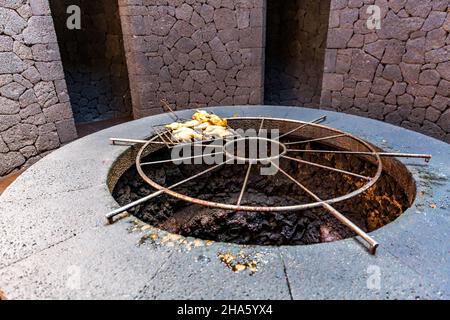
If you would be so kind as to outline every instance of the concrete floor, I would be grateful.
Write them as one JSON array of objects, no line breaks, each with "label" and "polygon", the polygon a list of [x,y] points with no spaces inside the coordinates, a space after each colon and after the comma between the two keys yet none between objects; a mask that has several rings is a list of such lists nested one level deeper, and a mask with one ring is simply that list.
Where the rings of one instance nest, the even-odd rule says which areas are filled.
[{"label": "concrete floor", "polygon": [[16,178],[24,171],[19,171],[4,177],[0,178],[0,195],[5,191],[8,186],[16,180]]}]

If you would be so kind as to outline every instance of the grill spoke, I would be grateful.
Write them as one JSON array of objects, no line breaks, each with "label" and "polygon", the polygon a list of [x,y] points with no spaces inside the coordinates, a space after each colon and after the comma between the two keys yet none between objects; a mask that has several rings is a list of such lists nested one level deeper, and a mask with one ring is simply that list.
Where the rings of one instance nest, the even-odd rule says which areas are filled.
[{"label": "grill spoke", "polygon": [[[247,186],[253,163],[249,163],[249,165],[245,176],[244,181],[239,197],[236,205],[239,206],[240,206],[241,203]],[[260,124],[258,132],[258,135],[260,135],[263,128],[265,119],[263,118]]]},{"label": "grill spoke", "polygon": [[147,162],[141,163],[141,166],[148,165],[160,164],[173,162],[176,161],[181,161],[195,159],[202,158],[207,156],[211,156],[224,154],[224,152],[218,152],[214,153],[210,153],[199,155],[187,157],[185,157],[174,159],[161,160],[157,161]]},{"label": "grill spoke", "polygon": [[155,138],[151,139],[150,141],[144,140],[133,139],[119,138],[110,138],[110,144],[115,145],[131,145],[138,144],[155,143],[157,143],[153,141],[157,139]]},{"label": "grill spoke", "polygon": [[212,171],[217,169],[231,161],[226,161],[205,170],[188,178],[172,185],[166,188],[164,188],[149,195],[133,202],[129,204],[115,210],[106,215],[107,221],[111,224],[114,217],[138,205],[148,201],[156,197],[161,195],[167,191],[200,177]]},{"label": "grill spoke", "polygon": [[322,141],[333,139],[341,137],[349,136],[345,133],[343,134],[332,135],[330,136],[324,137],[312,139],[300,141],[293,142],[289,142],[285,143],[285,145],[302,144],[313,142]]},{"label": "grill spoke", "polygon": [[307,123],[301,125],[294,129],[287,132],[283,134],[278,137],[278,140],[293,133],[306,127],[311,125],[320,123],[326,120],[326,116],[322,116],[318,118]]},{"label": "grill spoke", "polygon": [[378,242],[371,237],[365,232],[338,211],[333,207],[319,197],[305,186],[274,163],[272,162],[273,165],[278,168],[279,171],[298,186],[308,194],[312,198],[316,201],[321,202],[322,207],[332,214],[336,218],[345,225],[361,237],[369,244],[369,250],[371,254],[375,254],[376,250],[378,246]]},{"label": "grill spoke", "polygon": [[428,162],[432,157],[432,155],[428,154],[419,154],[401,153],[397,153],[375,152],[377,153],[371,152],[349,151],[345,151],[323,150],[310,150],[292,149],[288,149],[289,152],[315,153],[331,153],[335,154],[358,155],[364,155],[373,156],[377,154],[382,157],[393,157],[416,158],[422,158],[426,160]]},{"label": "grill spoke", "polygon": [[362,179],[370,181],[373,178],[366,176],[365,176],[340,169],[327,166],[312,162],[290,157],[284,155],[282,157],[296,162],[321,168],[332,171],[338,172],[347,175],[353,176]]},{"label": "grill spoke", "polygon": [[253,166],[252,163],[250,163],[247,170],[244,181],[239,197],[236,205],[239,206],[240,206],[241,203],[248,184],[248,182],[252,167]]}]

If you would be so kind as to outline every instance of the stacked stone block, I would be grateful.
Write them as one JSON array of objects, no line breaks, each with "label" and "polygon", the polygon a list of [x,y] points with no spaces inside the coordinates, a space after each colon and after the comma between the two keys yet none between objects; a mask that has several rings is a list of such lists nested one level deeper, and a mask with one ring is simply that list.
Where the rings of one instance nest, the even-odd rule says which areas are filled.
[{"label": "stacked stone block", "polygon": [[0,176],[6,175],[16,169],[26,167],[36,162],[47,153],[76,138],[76,133],[57,42],[49,7],[47,0],[0,0]]},{"label": "stacked stone block", "polygon": [[[450,142],[450,25],[449,0],[332,0],[325,65],[325,70],[321,103],[322,107],[369,117],[385,121],[427,134],[446,141]],[[367,26],[367,6],[377,4],[382,10],[381,30],[370,30]]]},{"label": "stacked stone block", "polygon": [[132,96],[134,116],[139,117],[161,112],[160,99],[165,98],[179,109],[201,107],[215,105],[262,104],[263,93],[264,0],[119,0]]}]

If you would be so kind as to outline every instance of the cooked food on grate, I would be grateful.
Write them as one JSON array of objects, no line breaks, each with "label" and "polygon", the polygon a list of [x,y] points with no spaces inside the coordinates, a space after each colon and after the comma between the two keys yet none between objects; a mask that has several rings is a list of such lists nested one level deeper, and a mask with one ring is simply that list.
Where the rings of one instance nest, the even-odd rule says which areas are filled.
[{"label": "cooked food on grate", "polygon": [[193,120],[182,122],[176,122],[166,125],[165,127],[170,130],[173,138],[179,142],[188,142],[194,140],[201,140],[207,138],[222,138],[233,135],[232,131],[227,128],[227,120],[221,118],[215,114],[211,114],[205,111],[199,110],[192,116]]},{"label": "cooked food on grate", "polygon": [[173,131],[177,130],[181,128],[193,128],[201,124],[200,122],[196,120],[191,120],[193,121],[189,121],[182,123],[176,122],[166,125],[165,127]]},{"label": "cooked food on grate", "polygon": [[199,110],[192,117],[192,119],[197,120],[202,123],[209,123],[213,125],[225,127],[227,127],[227,120],[223,119],[218,116],[213,114],[209,114],[209,113],[205,111]]},{"label": "cooked food on grate", "polygon": [[212,126],[208,126],[204,131],[204,135],[209,136],[211,136],[217,138],[222,138],[233,135],[232,134],[231,131],[221,126],[217,126],[211,125]]},{"label": "cooked food on grate", "polygon": [[193,140],[202,139],[202,135],[198,133],[194,130],[190,128],[184,127],[182,127],[172,132],[172,135],[175,140],[181,142],[188,142]]}]

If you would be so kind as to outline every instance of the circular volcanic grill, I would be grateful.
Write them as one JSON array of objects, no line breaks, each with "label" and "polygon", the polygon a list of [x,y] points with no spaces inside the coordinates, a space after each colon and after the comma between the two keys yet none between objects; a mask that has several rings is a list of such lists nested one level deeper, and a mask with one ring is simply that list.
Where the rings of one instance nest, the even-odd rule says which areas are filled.
[{"label": "circular volcanic grill", "polygon": [[[374,147],[368,143],[348,133],[313,123],[307,123],[300,121],[277,119],[271,119],[281,125],[289,128],[293,125],[296,127],[274,139],[269,139],[258,137],[248,139],[257,139],[264,142],[278,144],[281,146],[283,151],[276,155],[272,155],[267,158],[256,158],[240,157],[232,152],[227,148],[230,144],[245,138],[240,136],[231,138],[236,140],[225,143],[221,151],[227,155],[225,161],[202,172],[207,173],[218,168],[223,165],[230,164],[234,164],[234,160],[242,160],[249,164],[249,169],[242,174],[247,176],[252,164],[263,163],[273,161],[277,159],[284,158],[293,161],[302,161],[285,155],[286,153],[305,152],[313,152],[309,150],[288,149],[287,145],[303,144],[330,139],[347,138],[355,150],[363,150],[362,153],[373,157],[377,168],[375,175],[372,177],[368,177],[335,168],[328,169],[344,174],[354,176],[366,181],[361,187],[345,195],[333,199],[319,200],[314,196],[315,194],[293,178],[289,176],[291,180],[299,185],[299,187],[311,195],[316,201],[308,203],[286,206],[254,206],[242,205],[240,202],[233,204],[206,201],[199,198],[195,198],[172,190],[174,187],[160,185],[149,177],[143,170],[143,165],[159,164],[162,161],[150,162],[142,162],[143,156],[148,153],[149,147],[154,145],[155,140],[151,138],[140,150],[136,159],[136,165],[139,175],[151,186],[172,196],[195,204],[222,209],[240,211],[295,211],[324,206],[324,204],[330,204],[342,201],[347,200],[364,192],[376,183],[380,177],[383,169],[380,156]],[[296,131],[300,130],[307,126],[321,129],[322,132],[329,132],[333,134],[327,135],[322,138],[312,139],[295,142],[288,142],[284,144],[275,139],[287,139],[289,135]],[[265,118],[235,118],[230,121],[234,128],[247,128],[252,128],[251,123],[257,122],[261,122],[261,126],[266,122],[270,122]],[[277,169],[282,173],[288,176],[286,172],[277,166]],[[200,141],[197,145],[204,147],[205,143]],[[201,173],[191,177],[193,179],[200,177]],[[246,183],[244,182],[243,190],[244,192]],[[166,161],[173,162],[172,158]],[[334,153],[337,151],[330,151]]]},{"label": "circular volcanic grill", "polygon": [[[332,206],[362,195],[379,182],[383,172],[383,164],[382,157],[420,157],[429,160],[430,156],[393,153],[385,153],[369,143],[348,133],[319,124],[325,116],[310,122],[258,117],[250,118],[232,118],[227,121],[235,134],[220,144],[218,140],[200,141],[189,143],[178,143],[171,139],[170,133],[161,127],[154,128],[156,133],[150,140],[138,141],[123,139],[112,139],[113,143],[135,143],[142,144],[136,156],[136,170],[142,180],[157,191],[108,214],[108,219],[111,223],[114,216],[164,194],[188,203],[205,207],[235,212],[259,213],[270,212],[295,212],[317,208],[324,208],[330,215],[368,243],[370,252],[375,253],[378,243],[345,215]],[[214,200],[200,194],[191,195],[188,187],[183,189],[182,185],[190,185],[199,179],[210,178],[228,166],[239,167],[240,174],[234,175],[241,178],[241,190],[235,190],[237,197],[219,197],[220,201]],[[254,181],[251,176],[262,172],[261,167],[274,167],[276,176],[282,176],[288,183],[296,186],[306,197],[291,198],[287,201],[276,201],[267,199],[268,195],[263,189],[258,193],[258,201],[254,201],[256,188],[252,188],[252,197],[245,198],[250,187],[248,181]],[[288,169],[292,164],[324,170],[339,176],[336,180],[346,177],[357,181],[352,188],[345,188],[344,192],[336,196],[325,198],[322,191],[314,190],[300,180],[301,175],[295,175]],[[203,161],[190,165],[199,168],[187,170],[191,174],[185,175],[175,183],[167,183],[167,179],[158,179],[153,170],[163,165],[174,165],[173,160],[200,160],[223,155],[222,160],[208,165]],[[320,158],[339,157],[355,157],[370,165],[370,169],[363,172],[349,171],[348,167],[337,161],[328,162],[305,160],[302,155],[318,156]],[[200,151],[191,156],[172,159],[173,149],[184,148]],[[249,151],[249,145],[266,146],[270,153],[266,156],[259,156]],[[279,136],[268,137],[261,133],[275,129],[279,130]],[[243,154],[237,147],[240,142],[245,146]],[[245,136],[249,129],[253,129],[256,135]],[[260,176],[270,180],[271,176]],[[413,202],[410,195],[407,202]],[[311,173],[306,169],[304,174]]]}]

